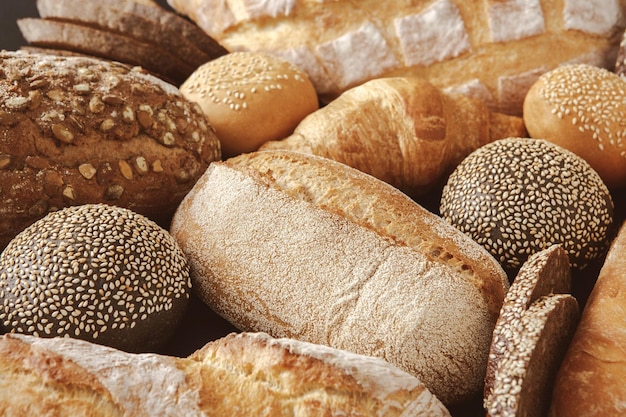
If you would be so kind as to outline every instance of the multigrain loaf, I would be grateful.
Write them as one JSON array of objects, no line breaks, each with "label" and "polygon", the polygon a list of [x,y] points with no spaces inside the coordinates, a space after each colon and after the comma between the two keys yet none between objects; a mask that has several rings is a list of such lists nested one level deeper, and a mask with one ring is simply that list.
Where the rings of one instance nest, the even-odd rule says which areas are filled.
[{"label": "multigrain loaf", "polygon": [[211,161],[220,159],[219,142],[205,116],[196,105],[187,101],[176,88],[135,68],[102,60],[3,51],[0,55],[0,196],[0,244],[2,248],[21,230],[50,211],[67,206],[102,202],[127,208],[145,215],[166,228],[176,207]]},{"label": "multigrain loaf", "polygon": [[286,149],[309,153],[339,161],[376,177],[398,188],[412,197],[416,197],[434,189],[468,154],[486,144],[499,139],[527,135],[522,118],[490,111],[482,100],[461,95],[446,93],[420,77],[390,77],[368,81],[345,92],[330,103],[303,119],[289,137],[264,144],[261,149]]},{"label": "multigrain loaf", "polygon": [[500,265],[477,244],[388,184],[341,163],[315,156],[287,151],[260,151],[212,164],[176,211],[170,230],[189,259],[194,289],[208,305],[240,329],[248,331],[264,331],[276,337],[289,337],[382,358],[419,378],[445,405],[458,402],[477,393],[482,387],[492,330],[508,285],[507,277]]},{"label": "multigrain loaf", "polygon": [[437,86],[482,97],[493,108],[501,111],[521,114],[525,92],[540,74],[565,62],[582,62],[609,68],[613,67],[624,24],[624,2],[616,0],[485,0],[353,1],[294,0],[266,2],[202,0],[168,0],[172,7],[193,20],[209,34],[229,50],[264,51],[285,57],[306,71],[323,97],[335,97],[348,88],[373,78],[413,74],[426,78]]},{"label": "multigrain loaf", "polygon": [[401,417],[450,417],[449,413],[418,379],[381,360],[352,354],[322,346],[285,339],[274,339],[264,334],[230,334],[210,343],[188,358],[179,358],[153,354],[133,354],[70,338],[41,339],[32,336],[16,335],[0,335],[0,414],[6,417],[32,415],[137,416],[160,416],[219,417],[223,416],[296,417],[339,415]]}]

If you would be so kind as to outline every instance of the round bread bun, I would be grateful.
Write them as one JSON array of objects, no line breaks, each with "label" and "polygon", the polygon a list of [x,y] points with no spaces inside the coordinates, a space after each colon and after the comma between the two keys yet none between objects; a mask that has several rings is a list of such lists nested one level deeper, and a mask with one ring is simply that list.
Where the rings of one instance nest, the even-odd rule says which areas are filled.
[{"label": "round bread bun", "polygon": [[440,210],[442,217],[486,248],[509,272],[517,270],[530,256],[555,244],[561,244],[568,254],[572,268],[582,269],[591,261],[604,254],[612,233],[614,204],[608,189],[596,171],[584,160],[568,150],[542,139],[519,138],[507,138],[490,143],[473,152],[459,164],[450,176],[442,191]]},{"label": "round bread bun", "polygon": [[208,117],[222,145],[222,153],[225,158],[257,150],[262,144],[270,140],[279,140],[288,136],[305,116],[319,108],[319,101],[315,90],[307,75],[298,68],[284,59],[260,53],[242,52],[234,52],[208,62],[199,68],[181,85],[180,90],[187,99],[197,102]]},{"label": "round bread bun", "polygon": [[103,204],[91,204],[71,207],[50,213],[27,228],[12,240],[0,256],[0,324],[6,331],[45,337],[68,336],[113,347],[127,351],[153,351],[165,343],[177,327],[187,308],[191,287],[188,264],[177,243],[168,232],[149,219],[130,210]]},{"label": "round bread bun", "polygon": [[559,67],[542,75],[531,87],[526,96],[523,108],[523,117],[528,131],[531,137],[545,139],[569,150],[586,160],[599,175],[610,189],[626,188],[626,81],[616,74],[605,69],[585,64],[577,64]]}]

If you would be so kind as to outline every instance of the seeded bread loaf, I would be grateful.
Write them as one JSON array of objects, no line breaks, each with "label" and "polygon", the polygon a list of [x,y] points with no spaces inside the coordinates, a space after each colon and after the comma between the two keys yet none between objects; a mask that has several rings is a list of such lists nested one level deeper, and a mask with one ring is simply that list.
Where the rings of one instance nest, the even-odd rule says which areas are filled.
[{"label": "seeded bread loaf", "polygon": [[133,354],[70,338],[41,339],[32,336],[14,335],[0,336],[0,414],[6,417],[37,415],[133,417],[175,416],[198,417],[246,416],[265,417],[303,417],[336,415],[394,417],[450,417],[449,411],[418,380],[383,361],[321,346],[284,339],[273,339],[263,334],[232,334],[208,344],[187,359],[151,354]]},{"label": "seeded bread loaf", "polygon": [[168,0],[174,9],[189,17],[229,50],[265,51],[287,58],[307,72],[321,96],[335,97],[348,88],[374,78],[412,74],[428,79],[438,87],[471,94],[484,99],[492,109],[521,115],[524,93],[540,74],[565,62],[583,62],[604,67],[613,67],[621,34],[624,26],[623,3],[617,0],[471,0],[429,0],[409,1],[401,0],[373,2],[298,0],[264,2],[207,0]]},{"label": "seeded bread loaf", "polygon": [[482,387],[492,330],[508,285],[507,277],[499,264],[478,245],[390,185],[339,162],[302,153],[274,150],[247,154],[212,164],[178,208],[170,230],[189,259],[192,282],[197,293],[213,309],[243,331],[265,331],[276,337],[291,337],[381,358],[418,377],[446,405],[464,400],[478,393]]},{"label": "seeded bread loaf", "polygon": [[102,202],[128,208],[150,218],[163,226],[168,226],[173,211],[211,161],[220,159],[219,142],[206,118],[199,108],[185,99],[175,87],[143,72],[120,64],[88,58],[51,56],[21,52],[1,52],[0,57],[0,196],[0,247],[4,247],[9,240],[27,226],[50,211],[71,205]]}]

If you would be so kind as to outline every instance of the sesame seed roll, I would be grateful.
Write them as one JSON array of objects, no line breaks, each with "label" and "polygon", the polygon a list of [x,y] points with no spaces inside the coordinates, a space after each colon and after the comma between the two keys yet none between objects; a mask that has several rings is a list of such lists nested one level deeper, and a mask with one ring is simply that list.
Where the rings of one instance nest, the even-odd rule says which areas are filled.
[{"label": "sesame seed roll", "polygon": [[442,192],[440,210],[442,217],[468,235],[488,250],[509,271],[518,269],[530,256],[554,244],[561,244],[568,253],[572,267],[582,269],[591,261],[604,254],[612,231],[614,205],[609,191],[599,176],[586,161],[567,150],[546,140],[523,138],[506,138],[481,147],[461,162],[450,176]]},{"label": "sesame seed roll", "polygon": [[187,99],[198,103],[211,122],[221,143],[223,156],[228,157],[257,150],[264,143],[270,140],[278,140],[287,137],[304,117],[318,108],[319,104],[316,92],[307,75],[294,65],[281,58],[260,53],[242,52],[234,52],[208,62],[199,68],[181,85],[180,90]]},{"label": "sesame seed roll", "polygon": [[49,214],[26,229],[12,240],[0,256],[0,325],[10,332],[30,334],[42,337],[69,336],[129,351],[149,351],[157,348],[169,338],[186,310],[191,286],[187,261],[172,236],[151,220],[127,209],[100,204],[69,207]]}]

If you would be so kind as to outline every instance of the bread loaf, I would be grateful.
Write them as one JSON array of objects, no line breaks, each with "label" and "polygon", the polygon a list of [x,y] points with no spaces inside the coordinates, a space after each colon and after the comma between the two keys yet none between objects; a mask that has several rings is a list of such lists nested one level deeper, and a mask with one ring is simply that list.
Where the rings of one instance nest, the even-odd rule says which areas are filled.
[{"label": "bread loaf", "polygon": [[107,61],[76,57],[62,57],[20,52],[1,52],[0,57],[0,196],[0,247],[4,248],[7,242],[28,225],[49,212],[66,206],[102,202],[128,208],[168,228],[173,211],[211,161],[221,159],[219,142],[206,118],[199,108],[185,99],[176,88],[137,69]]},{"label": "bread loaf", "polygon": [[460,95],[444,93],[425,80],[415,77],[394,77],[369,81],[345,92],[335,100],[307,117],[298,125],[292,135],[282,140],[267,143],[260,149],[286,149],[310,153],[342,162],[387,182],[412,196],[423,194],[439,184],[464,157],[481,146],[501,138],[527,136],[523,120],[517,117],[491,112],[481,100]]},{"label": "bread loaf", "polygon": [[201,417],[244,416],[272,417],[291,416],[302,417],[336,415],[450,417],[448,411],[418,380],[383,361],[321,346],[283,339],[273,339],[263,334],[232,334],[209,344],[188,358],[178,358],[153,354],[132,354],[70,338],[41,339],[31,336],[5,335],[0,337],[0,414],[6,417],[15,417],[27,415],[118,416],[176,416]]},{"label": "bread loaf", "polygon": [[498,263],[478,245],[393,187],[346,165],[324,158],[288,151],[260,151],[212,164],[176,211],[170,230],[189,259],[193,285],[200,297],[216,311],[240,329],[248,331],[264,331],[276,337],[290,337],[384,359],[419,378],[446,405],[466,399],[481,390],[492,331],[508,284],[506,275]]},{"label": "bread loaf", "polygon": [[583,311],[580,321],[557,376],[550,413],[552,417],[572,417],[615,416],[623,414],[626,401],[626,353],[624,349],[626,345],[626,275],[626,226],[623,224],[611,247]]},{"label": "bread loaf", "polygon": [[437,86],[481,97],[495,110],[521,115],[524,94],[540,74],[566,62],[582,62],[609,68],[613,67],[621,34],[624,26],[623,3],[617,0],[571,0],[555,2],[548,0],[422,0],[409,2],[402,0],[371,2],[300,0],[264,2],[203,0],[168,0],[174,9],[189,17],[229,50],[265,51],[287,58],[307,72],[321,95],[334,98],[347,89],[372,78],[413,74],[427,79]]}]

